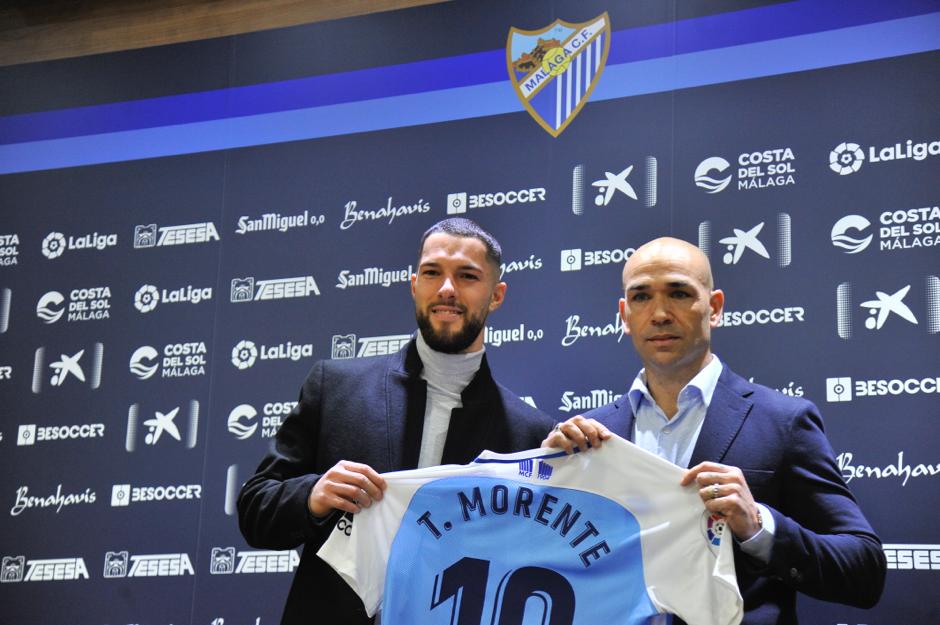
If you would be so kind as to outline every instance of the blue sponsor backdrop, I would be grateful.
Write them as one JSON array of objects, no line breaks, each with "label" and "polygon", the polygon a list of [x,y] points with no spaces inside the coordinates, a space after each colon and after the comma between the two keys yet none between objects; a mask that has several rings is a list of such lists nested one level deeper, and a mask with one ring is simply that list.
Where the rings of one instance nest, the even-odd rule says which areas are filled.
[{"label": "blue sponsor backdrop", "polygon": [[[0,69],[0,434],[0,601],[4,622],[48,624],[246,624],[277,623],[297,554],[251,550],[241,539],[233,514],[233,494],[256,465],[314,359],[384,353],[415,328],[407,285],[421,231],[450,213],[471,217],[496,233],[505,247],[506,305],[489,319],[487,351],[499,379],[542,409],[562,419],[610,400],[627,388],[640,363],[616,322],[620,267],[634,247],[665,233],[694,241],[708,252],[728,306],[714,349],[736,371],[783,392],[808,397],[820,406],[846,478],[885,543],[891,569],[881,605],[867,612],[800,599],[804,623],[937,623],[940,541],[932,515],[940,502],[937,411],[940,317],[940,116],[940,15],[936,1],[796,2],[717,2],[704,7],[658,2],[462,2],[210,41]],[[554,138],[526,111],[508,76],[506,47],[511,28],[538,32],[560,19],[576,25],[608,13],[609,55],[578,115]],[[574,60],[546,89],[585,69]]]}]

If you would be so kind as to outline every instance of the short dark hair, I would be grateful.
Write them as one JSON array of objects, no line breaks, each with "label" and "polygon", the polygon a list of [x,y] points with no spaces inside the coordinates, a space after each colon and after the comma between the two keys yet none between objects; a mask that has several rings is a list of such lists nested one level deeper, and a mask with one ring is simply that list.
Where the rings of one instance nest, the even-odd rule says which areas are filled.
[{"label": "short dark hair", "polygon": [[485,230],[472,220],[456,217],[439,221],[426,230],[421,239],[419,249],[419,262],[423,251],[424,245],[428,237],[439,232],[460,237],[475,238],[482,242],[486,249],[486,257],[498,271],[501,265],[501,246],[494,236]]}]

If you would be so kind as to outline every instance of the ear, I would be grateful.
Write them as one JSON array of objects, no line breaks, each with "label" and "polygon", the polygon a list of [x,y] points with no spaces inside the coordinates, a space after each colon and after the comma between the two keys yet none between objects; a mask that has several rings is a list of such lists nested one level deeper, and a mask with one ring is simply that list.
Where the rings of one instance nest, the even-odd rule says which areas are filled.
[{"label": "ear", "polygon": [[717,289],[712,291],[709,301],[710,310],[709,321],[710,328],[716,328],[721,318],[725,298],[722,290]]},{"label": "ear", "polygon": [[502,305],[505,298],[505,294],[507,289],[507,283],[503,282],[499,282],[494,286],[489,305],[489,311],[491,312],[497,309]]},{"label": "ear", "polygon": [[415,297],[416,287],[416,283],[417,275],[414,273],[412,273],[410,278],[410,282],[412,298],[414,299]]},{"label": "ear", "polygon": [[631,334],[627,319],[626,312],[626,302],[625,298],[620,298],[619,303],[619,311],[623,329],[624,334],[629,335]]}]

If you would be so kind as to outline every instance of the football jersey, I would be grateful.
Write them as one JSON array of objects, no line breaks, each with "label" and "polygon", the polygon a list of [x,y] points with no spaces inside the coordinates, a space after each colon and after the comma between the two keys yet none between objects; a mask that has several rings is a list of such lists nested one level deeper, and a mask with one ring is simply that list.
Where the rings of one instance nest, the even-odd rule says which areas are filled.
[{"label": "football jersey", "polygon": [[660,622],[661,614],[677,614],[690,625],[736,625],[742,620],[743,604],[736,581],[730,532],[722,536],[723,523],[706,511],[695,486],[678,486],[684,470],[616,436],[597,450],[569,455],[547,448],[507,455],[485,451],[469,465],[450,465],[384,474],[388,486],[382,500],[354,515],[344,515],[318,553],[357,592],[370,616],[380,609],[382,625],[574,625],[606,625]]}]

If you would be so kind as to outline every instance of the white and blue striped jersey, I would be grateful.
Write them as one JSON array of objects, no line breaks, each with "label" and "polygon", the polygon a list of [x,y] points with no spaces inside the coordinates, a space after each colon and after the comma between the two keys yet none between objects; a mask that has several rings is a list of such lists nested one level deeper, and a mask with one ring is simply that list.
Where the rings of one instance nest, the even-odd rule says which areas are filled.
[{"label": "white and blue striped jersey", "polygon": [[691,625],[737,625],[744,609],[736,582],[730,534],[722,539],[722,523],[707,513],[694,486],[679,487],[682,469],[616,436],[597,450],[571,455],[544,449],[511,454],[484,452],[469,465],[450,465],[384,474],[388,486],[383,500],[355,515],[343,517],[317,554],[332,566],[360,596],[370,616],[380,610],[382,625],[416,624],[429,625],[605,625],[661,622],[661,614],[676,614]]}]

